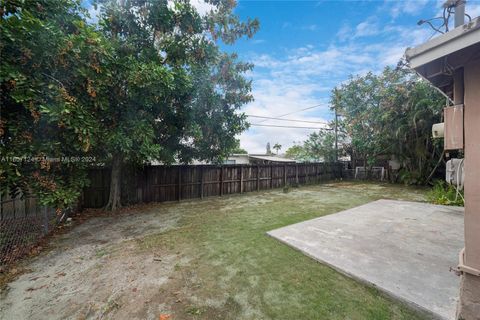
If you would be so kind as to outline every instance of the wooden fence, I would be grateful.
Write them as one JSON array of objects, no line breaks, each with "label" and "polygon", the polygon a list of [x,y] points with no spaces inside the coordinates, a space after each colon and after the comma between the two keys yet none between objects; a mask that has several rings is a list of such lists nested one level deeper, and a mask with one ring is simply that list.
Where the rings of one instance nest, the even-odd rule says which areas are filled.
[{"label": "wooden fence", "polygon": [[[187,165],[165,166],[147,166],[141,169],[125,169],[122,174],[122,204],[131,204],[153,202],[178,201],[186,199],[201,198],[212,196],[218,196],[277,188],[290,185],[303,185],[342,177],[342,165],[330,163],[313,163],[309,164],[240,165]],[[107,202],[109,194],[110,170],[106,168],[93,169],[89,172],[90,186],[84,190],[83,199],[83,208],[98,208],[104,206]]]}]

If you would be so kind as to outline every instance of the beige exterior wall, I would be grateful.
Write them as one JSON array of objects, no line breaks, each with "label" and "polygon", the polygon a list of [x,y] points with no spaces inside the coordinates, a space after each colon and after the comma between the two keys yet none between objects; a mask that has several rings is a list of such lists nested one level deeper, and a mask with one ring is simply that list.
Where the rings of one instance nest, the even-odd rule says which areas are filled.
[{"label": "beige exterior wall", "polygon": [[228,157],[228,160],[233,161],[235,161],[235,164],[249,164],[249,158],[247,154],[243,155],[232,155]]},{"label": "beige exterior wall", "polygon": [[464,67],[464,88],[465,92],[464,101],[465,107],[464,122],[465,138],[465,187],[465,262],[467,266],[480,270],[480,58],[471,62]]}]

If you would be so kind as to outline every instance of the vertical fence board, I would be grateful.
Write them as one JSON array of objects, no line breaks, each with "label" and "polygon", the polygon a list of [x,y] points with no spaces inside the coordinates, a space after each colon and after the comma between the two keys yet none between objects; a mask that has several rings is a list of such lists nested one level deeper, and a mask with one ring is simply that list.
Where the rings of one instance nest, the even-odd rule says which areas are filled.
[{"label": "vertical fence board", "polygon": [[[316,163],[313,164],[234,165],[225,165],[221,166],[211,165],[148,166],[141,168],[126,168],[123,175],[122,192],[122,203],[127,204],[154,202],[177,201],[183,199],[190,199],[256,191],[278,188],[284,186],[316,183],[336,178],[342,178],[342,164]],[[83,195],[83,206],[97,208],[104,206],[108,200],[109,192],[110,173],[108,168],[96,168],[89,171],[90,186],[85,189]],[[30,210],[30,204],[24,204],[10,209],[17,214],[23,214]],[[4,208],[2,206],[1,210],[4,215]]]}]

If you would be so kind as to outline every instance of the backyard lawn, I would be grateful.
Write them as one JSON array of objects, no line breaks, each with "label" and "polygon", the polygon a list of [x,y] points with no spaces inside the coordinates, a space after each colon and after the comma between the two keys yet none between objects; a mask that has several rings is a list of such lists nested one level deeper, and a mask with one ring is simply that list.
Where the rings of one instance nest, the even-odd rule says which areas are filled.
[{"label": "backyard lawn", "polygon": [[410,188],[397,185],[342,182],[290,189],[288,193],[278,190],[183,202],[140,206],[118,215],[93,218],[52,242],[52,248],[24,264],[26,272],[8,286],[1,294],[0,319],[87,319],[91,318],[134,319],[422,319],[420,314],[384,296],[377,291],[344,276],[266,235],[267,231],[297,222],[332,213],[382,198],[424,201],[426,189]]}]

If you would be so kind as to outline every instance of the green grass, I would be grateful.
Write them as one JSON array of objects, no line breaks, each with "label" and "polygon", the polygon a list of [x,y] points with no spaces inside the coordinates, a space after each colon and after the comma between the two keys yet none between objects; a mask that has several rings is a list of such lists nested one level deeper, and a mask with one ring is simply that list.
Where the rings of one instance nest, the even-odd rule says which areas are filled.
[{"label": "green grass", "polygon": [[185,293],[185,305],[170,306],[175,315],[175,319],[422,319],[421,315],[382,294],[331,269],[266,235],[267,231],[298,222],[335,212],[383,198],[424,201],[426,190],[395,185],[363,183],[343,183],[293,188],[287,193],[279,190],[172,204],[160,205],[157,210],[179,211],[182,216],[179,227],[170,231],[145,237],[137,243],[140,251],[158,251],[181,254],[185,259],[175,267],[175,277],[163,287],[167,291],[181,291]]}]

